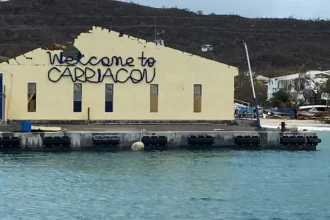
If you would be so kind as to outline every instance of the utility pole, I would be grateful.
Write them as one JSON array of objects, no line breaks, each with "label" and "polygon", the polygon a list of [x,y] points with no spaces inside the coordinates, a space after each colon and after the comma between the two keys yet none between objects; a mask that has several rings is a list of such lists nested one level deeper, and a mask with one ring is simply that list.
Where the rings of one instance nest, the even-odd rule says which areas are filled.
[{"label": "utility pole", "polygon": [[257,123],[257,130],[261,130],[262,129],[260,121],[258,105],[257,99],[254,86],[252,72],[250,62],[248,50],[247,44],[246,44],[244,40],[243,43],[245,47],[247,59],[249,71],[250,75],[251,85],[253,93],[254,103],[256,111]]}]

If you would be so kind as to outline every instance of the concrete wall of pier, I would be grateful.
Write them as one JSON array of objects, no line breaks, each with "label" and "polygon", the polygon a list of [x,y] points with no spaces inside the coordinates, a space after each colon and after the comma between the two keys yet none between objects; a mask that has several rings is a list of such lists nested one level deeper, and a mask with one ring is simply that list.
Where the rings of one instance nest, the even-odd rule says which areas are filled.
[{"label": "concrete wall of pier", "polygon": [[[175,149],[186,148],[189,146],[188,141],[188,136],[200,136],[205,135],[214,137],[214,143],[211,147],[218,148],[239,148],[234,139],[239,136],[251,136],[260,137],[260,149],[290,149],[290,146],[283,146],[281,143],[281,136],[287,136],[294,137],[298,136],[306,138],[309,137],[316,136],[316,134],[311,132],[301,132],[297,133],[293,132],[282,133],[277,131],[267,131],[263,132],[253,131],[246,132],[224,131],[196,132],[192,131],[164,132],[151,132],[145,131],[138,132],[134,131],[134,132],[68,132],[65,133],[61,132],[53,133],[55,132],[33,133],[10,133],[6,132],[0,133],[0,138],[7,137],[19,137],[21,148],[27,150],[42,150],[44,147],[44,139],[47,137],[61,137],[65,136],[70,137],[70,149],[75,150],[81,150],[93,148],[93,137],[98,136],[119,136],[119,142],[118,149],[123,150],[129,150],[132,144],[141,140],[142,136],[165,136],[167,139],[167,149]],[[302,146],[294,146],[299,149],[313,149],[313,146],[309,147],[305,144]]]}]

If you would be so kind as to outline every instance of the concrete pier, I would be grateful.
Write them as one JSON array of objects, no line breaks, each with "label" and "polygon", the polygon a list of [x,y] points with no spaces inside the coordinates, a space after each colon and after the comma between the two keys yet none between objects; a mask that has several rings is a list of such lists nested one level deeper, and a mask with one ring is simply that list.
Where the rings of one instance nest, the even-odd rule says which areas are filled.
[{"label": "concrete pier", "polygon": [[311,132],[291,132],[269,131],[174,131],[150,131],[143,130],[139,131],[79,131],[57,132],[24,133],[16,132],[4,132],[0,133],[0,149],[10,150],[15,149],[31,151],[39,151],[56,149],[77,150],[98,150],[102,149],[129,150],[132,144],[139,141],[144,142],[148,149],[160,150],[167,149],[183,149],[196,148],[200,149],[207,148],[253,149],[258,150],[316,150],[317,145],[320,141],[315,133]]}]

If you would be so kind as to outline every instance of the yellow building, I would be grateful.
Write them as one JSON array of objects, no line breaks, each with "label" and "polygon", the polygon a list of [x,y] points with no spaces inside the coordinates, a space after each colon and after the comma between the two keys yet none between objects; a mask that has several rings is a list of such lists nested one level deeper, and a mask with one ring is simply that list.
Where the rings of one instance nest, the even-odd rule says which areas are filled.
[{"label": "yellow building", "polygon": [[0,81],[3,94],[1,102],[2,106],[0,114],[3,120],[99,120],[114,121],[118,120],[143,121],[209,121],[232,120],[234,113],[234,78],[238,73],[238,69],[230,66],[177,50],[101,28],[95,27],[90,32],[79,34],[74,43],[74,47],[78,51],[70,53],[70,50],[51,50],[37,49],[0,64]]}]

